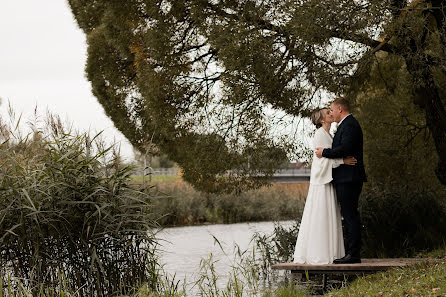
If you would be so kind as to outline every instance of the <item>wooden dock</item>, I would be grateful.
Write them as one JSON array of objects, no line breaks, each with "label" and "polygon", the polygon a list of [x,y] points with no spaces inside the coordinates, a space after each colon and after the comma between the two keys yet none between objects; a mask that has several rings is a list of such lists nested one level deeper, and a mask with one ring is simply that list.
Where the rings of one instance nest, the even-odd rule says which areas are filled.
[{"label": "wooden dock", "polygon": [[281,263],[272,265],[272,269],[279,270],[289,270],[296,273],[303,272],[323,274],[324,273],[338,273],[336,274],[345,273],[371,273],[379,271],[385,271],[393,268],[402,267],[428,259],[418,258],[388,258],[386,259],[362,259],[362,263],[352,264],[338,264],[316,265],[307,264],[289,263]]},{"label": "wooden dock", "polygon": [[338,264],[316,265],[309,264],[287,263],[281,263],[272,265],[272,269],[279,270],[284,270],[291,271],[291,274],[296,276],[311,275],[322,275],[322,287],[324,292],[327,284],[327,274],[335,275],[333,274],[342,275],[359,275],[378,272],[379,271],[386,271],[391,269],[404,267],[419,262],[429,260],[426,258],[385,258],[381,259],[362,259],[362,263],[352,264]]}]

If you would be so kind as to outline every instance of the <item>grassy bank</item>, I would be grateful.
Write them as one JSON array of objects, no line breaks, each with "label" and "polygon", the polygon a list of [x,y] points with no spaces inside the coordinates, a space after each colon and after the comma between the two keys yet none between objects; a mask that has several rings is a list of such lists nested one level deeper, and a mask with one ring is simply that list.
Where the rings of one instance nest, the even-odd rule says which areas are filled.
[{"label": "grassy bank", "polygon": [[333,290],[325,295],[332,297],[339,296],[428,296],[446,296],[446,256],[441,259],[437,259],[419,263],[409,267],[389,271],[361,277],[357,279],[349,285],[337,290]]},{"label": "grassy bank", "polygon": [[308,188],[308,183],[298,184],[273,184],[267,187],[238,194],[208,194],[197,191],[187,183],[178,180],[176,181],[168,181],[156,182],[150,190],[153,198],[152,211],[160,217],[159,223],[164,226],[173,226],[212,223],[233,223],[255,221],[266,221],[295,219],[300,218]]}]

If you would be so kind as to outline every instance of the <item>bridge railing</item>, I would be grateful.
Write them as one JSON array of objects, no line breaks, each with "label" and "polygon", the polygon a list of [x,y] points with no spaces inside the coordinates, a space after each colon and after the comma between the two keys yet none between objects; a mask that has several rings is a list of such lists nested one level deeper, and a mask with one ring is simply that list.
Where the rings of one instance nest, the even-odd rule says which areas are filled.
[{"label": "bridge railing", "polygon": [[275,173],[274,176],[310,176],[311,174],[311,170],[306,168],[303,168],[299,169],[283,169]]},{"label": "bridge railing", "polygon": [[[160,176],[174,176],[179,175],[180,171],[178,168],[146,168],[145,173],[145,175]],[[136,175],[144,175],[144,168],[137,168],[133,170],[133,174]]]}]

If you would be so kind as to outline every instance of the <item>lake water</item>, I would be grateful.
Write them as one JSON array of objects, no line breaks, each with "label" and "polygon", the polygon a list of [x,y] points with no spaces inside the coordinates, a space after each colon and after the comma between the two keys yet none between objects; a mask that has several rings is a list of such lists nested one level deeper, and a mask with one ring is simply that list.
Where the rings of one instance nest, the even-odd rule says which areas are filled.
[{"label": "lake water", "polygon": [[[159,236],[163,244],[160,262],[163,263],[165,271],[172,275],[176,275],[176,280],[183,280],[185,277],[188,282],[197,279],[201,259],[208,259],[211,252],[214,260],[219,260],[214,264],[219,276],[218,286],[225,286],[228,279],[237,244],[242,251],[252,247],[251,239],[255,232],[263,234],[272,234],[274,227],[274,222],[257,222],[255,223],[223,224],[167,228],[160,233]],[[287,227],[292,225],[294,221],[281,221],[280,225]],[[215,237],[220,242],[222,249],[214,238]]]}]

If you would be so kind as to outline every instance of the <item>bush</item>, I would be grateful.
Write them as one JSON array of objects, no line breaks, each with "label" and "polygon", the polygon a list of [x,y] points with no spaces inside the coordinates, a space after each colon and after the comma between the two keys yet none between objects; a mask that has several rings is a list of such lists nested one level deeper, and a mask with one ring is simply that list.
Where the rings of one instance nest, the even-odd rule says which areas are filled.
[{"label": "bush", "polygon": [[[269,187],[264,187],[260,189],[247,191],[239,194],[210,194],[197,191],[185,182],[164,182],[158,184],[152,189],[153,203],[153,212],[159,214],[160,218],[159,223],[164,226],[173,225],[187,225],[205,223],[233,223],[253,221],[267,221],[295,219],[300,218],[303,209],[305,196],[307,192],[308,184],[274,184]],[[165,193],[164,197],[159,193]]]},{"label": "bush", "polygon": [[411,257],[421,251],[431,250],[440,247],[445,243],[444,234],[446,234],[446,209],[444,200],[435,192],[421,189],[417,191],[413,190],[408,191],[406,185],[396,184],[389,184],[385,186],[367,185],[361,197],[360,208],[362,223],[364,227],[362,234],[363,238],[363,257]]},{"label": "bush", "polygon": [[51,133],[43,137],[41,131],[14,139],[12,133],[0,147],[0,235],[0,270],[4,284],[11,275],[20,279],[20,285],[29,289],[36,295],[41,285],[57,288],[61,286],[60,275],[64,277],[76,291],[78,296],[109,296],[118,292],[123,293],[129,292],[146,281],[155,287],[156,277],[155,237],[151,232],[153,225],[150,215],[149,196],[128,186],[129,176],[129,168],[121,167],[116,158],[108,161],[105,157],[111,149],[97,149],[95,155],[88,135],[73,136],[63,132],[63,128],[53,120]]}]

